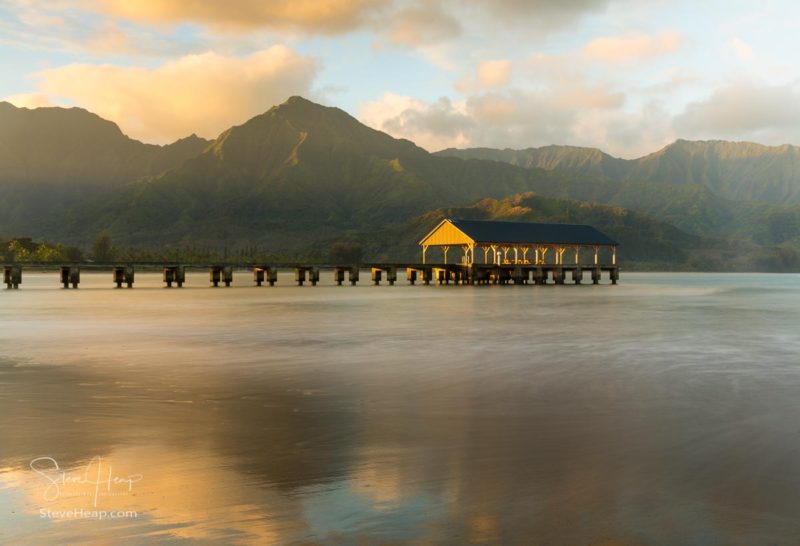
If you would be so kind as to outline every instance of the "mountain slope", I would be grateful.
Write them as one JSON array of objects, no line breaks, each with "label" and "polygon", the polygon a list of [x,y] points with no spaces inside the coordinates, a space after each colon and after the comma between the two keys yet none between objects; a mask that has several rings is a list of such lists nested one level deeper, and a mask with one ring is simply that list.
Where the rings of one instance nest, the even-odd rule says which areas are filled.
[{"label": "mountain slope", "polygon": [[[528,170],[492,162],[469,162],[434,156],[408,141],[396,139],[366,126],[339,109],[321,106],[294,96],[285,103],[223,133],[206,151],[167,173],[125,188],[109,203],[99,203],[89,216],[100,219],[92,229],[107,227],[116,238],[144,243],[156,241],[219,241],[262,238],[274,230],[300,232],[323,229],[331,226],[352,229],[379,228],[386,224],[403,222],[409,217],[438,206],[469,203],[485,197],[500,197],[529,190],[536,185],[557,183],[557,177],[543,170]],[[81,225],[71,224],[72,233],[81,238]]]},{"label": "mountain slope", "polygon": [[125,136],[116,125],[82,109],[74,108],[40,108],[31,110],[0,102],[0,229],[0,235],[13,236],[21,234],[62,233],[65,219],[76,215],[75,208],[88,201],[104,198],[116,189],[141,177],[157,174],[174,167],[201,152],[210,142],[193,135],[166,146],[144,144]]},{"label": "mountain slope", "polygon": [[663,149],[639,159],[627,160],[615,158],[596,149],[564,146],[552,146],[519,150],[478,148],[463,150],[448,149],[437,153],[442,156],[494,160],[522,166],[542,168],[579,176],[589,176],[619,181],[654,182],[668,184],[687,184],[704,186],[723,197],[734,200],[753,200],[774,203],[800,203],[800,148],[787,145],[774,147],[742,142],[679,140]]}]

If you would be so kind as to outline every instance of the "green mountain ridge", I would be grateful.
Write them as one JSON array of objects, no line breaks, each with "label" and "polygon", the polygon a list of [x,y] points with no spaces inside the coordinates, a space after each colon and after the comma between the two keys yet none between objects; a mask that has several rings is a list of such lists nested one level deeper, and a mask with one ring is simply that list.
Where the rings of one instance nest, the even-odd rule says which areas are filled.
[{"label": "green mountain ridge", "polygon": [[[524,158],[506,150],[503,159],[462,159],[447,153],[431,154],[409,141],[395,138],[366,126],[342,110],[294,97],[223,133],[211,143],[193,136],[164,147],[143,144],[124,136],[117,126],[81,109],[20,109],[0,104],[0,119],[16,116],[17,129],[0,129],[0,142],[12,141],[19,151],[0,156],[0,240],[23,236],[87,247],[100,231],[107,230],[116,244],[144,248],[259,248],[265,253],[300,256],[322,256],[338,241],[364,248],[365,258],[404,259],[417,256],[408,246],[423,224],[446,211],[452,214],[488,214],[489,203],[498,210],[508,208],[504,200],[515,199],[529,209],[522,218],[548,222],[574,218],[609,228],[630,250],[623,263],[673,268],[708,267],[696,261],[695,248],[722,265],[729,262],[739,268],[759,268],[754,261],[742,261],[732,247],[754,258],[762,251],[782,256],[769,267],[782,270],[800,263],[800,206],[721,198],[708,184],[624,178],[630,163],[593,149],[552,146]],[[20,170],[21,157],[34,158],[44,150],[51,154],[31,171]],[[620,217],[636,224],[629,233],[623,230]],[[92,158],[106,153],[90,177]],[[59,170],[50,177],[47,169]]]},{"label": "green mountain ridge", "polygon": [[669,184],[685,184],[705,186],[722,197],[734,200],[752,200],[773,203],[800,203],[800,148],[791,145],[769,146],[748,142],[708,141],[691,141],[680,139],[656,152],[637,159],[627,160],[614,157],[597,149],[566,146],[551,146],[518,150],[506,149],[476,148],[460,150],[450,149],[437,152],[440,156],[500,161],[528,168],[541,168],[578,176],[585,176],[619,181],[650,182]]},{"label": "green mountain ridge", "polygon": [[163,172],[200,153],[210,142],[193,135],[164,146],[145,144],[125,136],[117,125],[81,108],[18,108],[6,102],[0,102],[0,219],[0,232],[7,236],[30,233],[60,236],[64,222],[86,202],[98,199],[138,179]]}]

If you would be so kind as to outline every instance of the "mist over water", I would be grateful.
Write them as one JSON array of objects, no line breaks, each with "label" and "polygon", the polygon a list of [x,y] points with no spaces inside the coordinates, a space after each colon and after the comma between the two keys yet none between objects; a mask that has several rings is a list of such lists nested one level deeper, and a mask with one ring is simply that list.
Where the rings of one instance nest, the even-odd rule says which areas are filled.
[{"label": "mist over water", "polygon": [[[58,289],[57,273],[26,274],[21,289],[0,294],[0,543],[59,544],[63,543],[354,544],[797,544],[800,528],[800,275],[623,274],[620,285],[464,287],[444,286],[335,286],[327,275],[317,287],[297,287],[284,275],[275,287],[254,288],[247,274],[237,275],[233,287],[210,289],[205,274],[190,274],[185,289],[161,289],[160,275],[138,273],[134,290],[112,290],[110,274],[83,274],[80,290]],[[48,480],[31,469],[31,460],[47,456],[71,476],[140,477],[132,484],[61,483],[56,498],[45,499]],[[136,511],[137,518],[42,518],[41,510],[79,510]]]}]

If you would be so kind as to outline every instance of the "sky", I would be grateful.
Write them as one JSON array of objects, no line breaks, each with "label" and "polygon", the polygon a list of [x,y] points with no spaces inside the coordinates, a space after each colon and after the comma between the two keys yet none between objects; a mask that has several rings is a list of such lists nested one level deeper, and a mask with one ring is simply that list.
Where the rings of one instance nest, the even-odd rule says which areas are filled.
[{"label": "sky", "polygon": [[0,98],[20,107],[79,106],[117,123],[126,134],[141,141],[164,144],[193,133],[210,138],[296,95],[342,109],[369,125],[433,151],[449,147],[525,148],[556,144],[597,147],[619,157],[632,158],[650,153],[679,138],[752,141],[771,145],[800,144],[800,31],[800,3],[792,1],[536,0],[45,0],[0,0]]}]

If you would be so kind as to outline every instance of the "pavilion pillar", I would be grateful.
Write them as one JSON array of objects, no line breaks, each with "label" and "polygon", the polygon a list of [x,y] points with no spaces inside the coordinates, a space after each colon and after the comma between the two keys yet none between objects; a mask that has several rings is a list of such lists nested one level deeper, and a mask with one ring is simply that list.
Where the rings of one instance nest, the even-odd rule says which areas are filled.
[{"label": "pavilion pillar", "polygon": [[447,264],[447,254],[449,250],[450,247],[446,245],[445,245],[440,248],[442,248],[444,264]]},{"label": "pavilion pillar", "polygon": [[519,261],[518,256],[518,250],[519,250],[517,246],[514,246],[514,262],[516,265]]},{"label": "pavilion pillar", "polygon": [[563,265],[563,256],[567,248],[565,247],[558,247],[557,250],[557,264],[559,265]]},{"label": "pavilion pillar", "polygon": [[484,254],[484,258],[483,263],[485,264],[489,263],[488,260],[488,253],[490,249],[489,247],[485,246],[483,246],[482,249]]},{"label": "pavilion pillar", "polygon": [[576,246],[574,250],[575,250],[575,265],[579,265],[580,261],[580,247],[578,246]]},{"label": "pavilion pillar", "polygon": [[593,247],[594,253],[594,265],[598,265],[599,263],[599,246],[595,246]]},{"label": "pavilion pillar", "polygon": [[530,249],[529,247],[525,246],[522,248],[523,263],[527,262],[527,254]]},{"label": "pavilion pillar", "polygon": [[617,261],[616,260],[616,246],[613,246],[612,249],[612,265],[616,265]]},{"label": "pavilion pillar", "polygon": [[428,249],[428,245],[422,245],[422,264],[425,264],[426,262],[426,253]]},{"label": "pavilion pillar", "polygon": [[497,264],[497,245],[490,245],[490,247],[492,251],[492,257],[493,255],[492,262],[490,263]]},{"label": "pavilion pillar", "polygon": [[546,261],[546,255],[549,249],[549,247],[543,246],[545,247],[541,247],[541,264],[544,265]]}]

